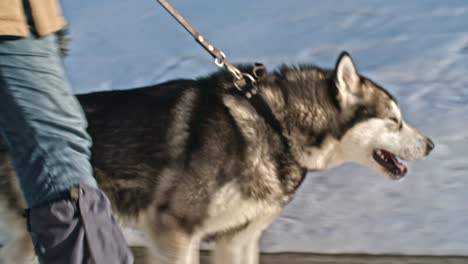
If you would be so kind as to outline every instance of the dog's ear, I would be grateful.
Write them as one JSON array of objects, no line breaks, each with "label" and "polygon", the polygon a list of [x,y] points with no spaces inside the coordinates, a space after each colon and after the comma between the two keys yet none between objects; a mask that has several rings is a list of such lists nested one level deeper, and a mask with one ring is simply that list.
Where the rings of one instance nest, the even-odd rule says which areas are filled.
[{"label": "dog's ear", "polygon": [[341,94],[345,93],[355,94],[359,88],[360,77],[359,76],[355,66],[352,60],[350,55],[344,50],[340,55],[337,61],[335,68],[335,79],[336,85]]}]

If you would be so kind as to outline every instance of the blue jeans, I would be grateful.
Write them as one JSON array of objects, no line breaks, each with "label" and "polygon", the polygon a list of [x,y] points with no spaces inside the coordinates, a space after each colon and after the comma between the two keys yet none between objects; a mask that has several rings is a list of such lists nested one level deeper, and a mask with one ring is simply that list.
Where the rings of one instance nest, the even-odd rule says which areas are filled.
[{"label": "blue jeans", "polygon": [[29,37],[25,38],[10,38],[0,37],[0,132],[9,149],[9,154],[17,173],[28,207],[35,207],[54,200],[60,199],[64,192],[81,183],[91,186],[98,187],[92,175],[92,169],[89,161],[91,140],[86,131],[87,123],[80,105],[72,93],[63,67],[63,63],[57,43],[56,36],[52,35],[44,38]]},{"label": "blue jeans", "polygon": [[27,222],[36,253],[41,264],[133,264],[133,257],[120,229],[112,215],[110,202],[102,191],[97,188],[97,184],[92,174],[90,159],[91,138],[86,131],[87,123],[82,109],[72,92],[64,70],[60,49],[55,35],[41,38],[36,37],[27,0],[23,0],[26,16],[30,25],[31,37],[25,38],[0,37],[0,135],[8,147],[8,153],[15,169],[28,207],[27,214]]},{"label": "blue jeans", "polygon": [[[28,227],[40,264],[133,264],[133,257],[119,227],[112,216],[110,203],[104,193],[97,188],[97,184],[93,176],[90,161],[90,152],[91,140],[86,131],[87,123],[80,105],[72,93],[64,71],[56,37],[37,38],[33,36],[28,38],[0,38],[0,132],[6,144],[28,206]],[[73,189],[80,195],[72,199],[70,194]]]}]

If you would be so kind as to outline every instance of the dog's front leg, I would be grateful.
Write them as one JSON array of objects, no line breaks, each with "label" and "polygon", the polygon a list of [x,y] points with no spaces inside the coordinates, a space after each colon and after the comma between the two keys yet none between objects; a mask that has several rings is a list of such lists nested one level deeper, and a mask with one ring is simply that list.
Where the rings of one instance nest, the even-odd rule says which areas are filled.
[{"label": "dog's front leg", "polygon": [[275,211],[271,214],[260,216],[249,223],[249,225],[243,230],[235,234],[220,238],[217,242],[214,253],[214,259],[216,264],[259,264],[259,241],[263,232],[277,217],[280,213]]},{"label": "dog's front leg", "polygon": [[258,234],[244,234],[241,236],[232,237],[228,238],[222,238],[217,241],[216,246],[214,253],[214,259],[216,264],[259,264],[259,251],[258,247],[259,239],[261,234],[257,233]]},{"label": "dog's front leg", "polygon": [[214,254],[214,259],[216,264],[258,264],[259,260],[258,239],[252,239],[252,241],[244,241],[247,243],[239,243],[231,241],[218,241],[216,244],[216,248]]},{"label": "dog's front leg", "polygon": [[244,262],[242,263],[254,264],[258,264],[259,262],[260,251],[259,248],[259,242],[261,234],[255,240],[254,237],[251,241],[247,242],[244,248],[244,257],[243,255]]},{"label": "dog's front leg", "polygon": [[195,235],[191,237],[188,252],[189,256],[188,257],[188,263],[191,264],[199,264],[200,262],[200,249],[201,237],[196,235]]},{"label": "dog's front leg", "polygon": [[157,263],[158,264],[199,264],[199,249],[200,239],[196,236],[190,235],[180,230],[165,230],[160,232],[156,232],[152,234],[152,240],[151,255],[147,260],[147,264]]}]

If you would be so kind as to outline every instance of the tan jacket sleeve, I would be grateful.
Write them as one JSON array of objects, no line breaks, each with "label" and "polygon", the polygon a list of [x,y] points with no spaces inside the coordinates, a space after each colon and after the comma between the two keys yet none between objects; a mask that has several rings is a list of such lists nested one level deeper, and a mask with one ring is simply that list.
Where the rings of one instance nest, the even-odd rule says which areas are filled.
[{"label": "tan jacket sleeve", "polygon": [[0,0],[0,35],[25,36],[29,35],[29,31],[24,13],[23,5],[21,0]]},{"label": "tan jacket sleeve", "polygon": [[[37,32],[41,36],[45,36],[58,31],[64,28],[66,24],[58,0],[29,0],[34,24]],[[30,34],[25,15],[22,0],[0,0],[0,35],[6,35],[26,37]]]},{"label": "tan jacket sleeve", "polygon": [[65,20],[62,13],[58,0],[30,0],[31,11],[35,25],[36,30],[40,36],[44,36],[58,31],[64,28],[66,24]]}]

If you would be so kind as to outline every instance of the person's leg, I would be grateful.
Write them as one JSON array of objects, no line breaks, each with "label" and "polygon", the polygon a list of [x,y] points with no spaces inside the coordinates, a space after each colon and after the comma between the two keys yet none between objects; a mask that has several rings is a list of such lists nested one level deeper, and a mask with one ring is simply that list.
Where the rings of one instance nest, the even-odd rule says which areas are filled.
[{"label": "person's leg", "polygon": [[32,37],[4,41],[0,41],[0,129],[9,148],[9,153],[15,166],[28,207],[33,208],[50,201],[59,199],[72,186],[83,183],[97,188],[97,184],[92,175],[92,169],[89,161],[91,140],[86,131],[87,124],[79,104],[71,91],[62,66],[62,62],[58,52],[55,36],[50,36],[45,38],[37,39]]},{"label": "person's leg", "polygon": [[[91,263],[132,263],[133,259],[120,230],[112,218],[108,200],[102,192],[96,189],[97,185],[92,175],[92,169],[89,161],[91,141],[86,131],[86,121],[81,108],[71,91],[64,71],[55,36],[51,36],[44,38],[28,38],[0,40],[0,132],[8,147],[9,154],[18,176],[29,210],[29,225],[35,247],[41,263],[68,263],[72,264]],[[69,199],[70,188],[78,186],[79,194],[75,199]]]}]

